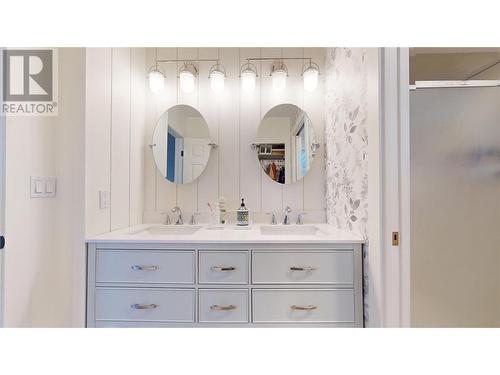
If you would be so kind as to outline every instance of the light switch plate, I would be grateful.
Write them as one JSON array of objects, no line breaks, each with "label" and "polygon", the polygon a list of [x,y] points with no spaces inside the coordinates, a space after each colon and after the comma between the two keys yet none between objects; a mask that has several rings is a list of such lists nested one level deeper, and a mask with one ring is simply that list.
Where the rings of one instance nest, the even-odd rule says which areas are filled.
[{"label": "light switch plate", "polygon": [[108,191],[99,191],[99,208],[102,209],[109,209],[110,207],[110,192]]},{"label": "light switch plate", "polygon": [[30,198],[52,198],[56,196],[56,192],[57,178],[53,176],[30,176]]}]

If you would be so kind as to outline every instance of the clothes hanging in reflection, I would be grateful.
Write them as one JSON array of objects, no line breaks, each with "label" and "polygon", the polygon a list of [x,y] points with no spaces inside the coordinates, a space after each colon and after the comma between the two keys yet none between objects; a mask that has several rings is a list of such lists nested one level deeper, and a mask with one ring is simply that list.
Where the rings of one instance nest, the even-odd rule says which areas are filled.
[{"label": "clothes hanging in reflection", "polygon": [[276,181],[277,179],[278,173],[277,168],[274,162],[272,162],[269,166],[269,170],[268,174],[272,179]]},{"label": "clothes hanging in reflection", "polygon": [[278,178],[278,182],[284,184],[285,182],[285,167],[283,166],[279,169]]},{"label": "clothes hanging in reflection", "polygon": [[269,161],[263,166],[266,173],[270,178],[277,182],[284,184],[285,182],[285,167],[282,162],[274,161]]}]

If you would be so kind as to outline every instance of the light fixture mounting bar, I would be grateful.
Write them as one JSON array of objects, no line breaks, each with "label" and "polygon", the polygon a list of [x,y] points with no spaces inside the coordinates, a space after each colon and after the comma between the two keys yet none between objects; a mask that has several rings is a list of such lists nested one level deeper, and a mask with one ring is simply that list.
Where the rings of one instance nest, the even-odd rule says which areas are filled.
[{"label": "light fixture mounting bar", "polygon": [[313,59],[310,57],[259,57],[251,58],[253,57],[249,58],[246,58],[247,61],[267,61],[286,60],[307,60],[311,61]]},{"label": "light fixture mounting bar", "polygon": [[218,62],[221,60],[219,59],[159,59],[155,61],[158,63],[174,63],[195,62]]}]

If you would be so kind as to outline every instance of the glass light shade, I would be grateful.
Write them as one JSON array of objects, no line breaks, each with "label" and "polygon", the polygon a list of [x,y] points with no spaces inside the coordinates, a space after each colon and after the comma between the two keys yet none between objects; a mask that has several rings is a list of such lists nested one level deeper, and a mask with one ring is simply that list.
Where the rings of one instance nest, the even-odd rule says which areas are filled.
[{"label": "glass light shade", "polygon": [[304,85],[304,89],[309,92],[315,90],[318,84],[318,78],[319,72],[316,68],[312,67],[310,67],[304,71],[303,76]]},{"label": "glass light shade", "polygon": [[249,69],[247,69],[242,72],[241,73],[241,82],[243,90],[247,92],[251,92],[254,91],[256,83],[256,74],[253,70]]},{"label": "glass light shade", "polygon": [[194,75],[189,71],[181,71],[179,74],[180,83],[180,87],[183,92],[187,94],[191,93],[193,91],[194,87]]},{"label": "glass light shade", "polygon": [[225,90],[224,89],[225,76],[223,72],[215,70],[210,73],[210,81],[211,89],[216,93],[220,93]]},{"label": "glass light shade", "polygon": [[149,87],[152,92],[156,94],[163,92],[165,85],[165,76],[160,71],[156,70],[151,70],[153,71],[149,72],[148,78],[149,82]]},{"label": "glass light shade", "polygon": [[277,90],[284,90],[286,87],[286,83],[287,73],[283,70],[277,70],[272,73],[272,80],[273,88]]}]

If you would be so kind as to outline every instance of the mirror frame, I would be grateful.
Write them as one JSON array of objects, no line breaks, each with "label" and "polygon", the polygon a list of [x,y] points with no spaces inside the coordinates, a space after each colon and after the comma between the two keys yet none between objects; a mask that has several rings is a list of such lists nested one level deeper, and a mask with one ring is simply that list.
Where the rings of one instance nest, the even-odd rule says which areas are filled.
[{"label": "mirror frame", "polygon": [[[151,138],[152,140],[149,146],[152,152],[153,159],[155,166],[159,173],[163,176],[164,180],[170,183],[178,185],[186,185],[194,182],[202,175],[206,168],[210,160],[213,150],[217,149],[217,145],[210,136],[210,129],[206,120],[199,110],[190,105],[184,104],[177,104],[170,107],[163,112],[156,121]],[[167,176],[167,170],[163,171],[159,166],[158,159],[159,158],[157,149],[158,145],[156,141],[158,132],[161,131],[163,135],[163,133],[167,134],[169,128],[168,124],[164,125],[160,123],[161,119],[172,110],[177,107],[188,107],[192,110],[196,111],[199,115],[203,121],[206,127],[208,134],[207,138],[208,142],[207,146],[210,147],[208,156],[201,172],[194,178],[188,182],[182,182],[182,183],[169,180]],[[167,143],[165,140],[165,162],[167,157],[166,153],[167,147]],[[158,128],[162,125],[162,129]]]},{"label": "mirror frame", "polygon": [[[251,146],[256,152],[257,159],[259,166],[270,180],[281,185],[291,185],[299,182],[306,177],[316,160],[317,152],[321,145],[317,141],[316,130],[307,112],[296,104],[288,103],[281,103],[274,106],[265,113],[260,122],[257,132],[257,141],[251,144]],[[286,160],[284,155],[282,158],[277,156],[286,154],[286,140],[283,142],[264,142],[259,138],[259,134],[261,131],[265,120],[272,112],[272,111],[281,106],[291,106],[301,111],[302,117],[297,121],[301,121],[303,118],[307,118],[308,125],[312,131],[312,140],[308,144],[311,149],[311,160],[305,173],[300,177],[291,182],[286,182],[286,164],[285,165],[285,176],[283,176],[285,182],[280,182],[272,178],[265,169],[262,161],[267,159],[274,160],[279,164],[282,159]],[[274,144],[278,147],[274,150],[276,157],[272,157]],[[290,152],[293,158],[293,152],[291,149]],[[298,129],[296,125],[292,130]]]}]

